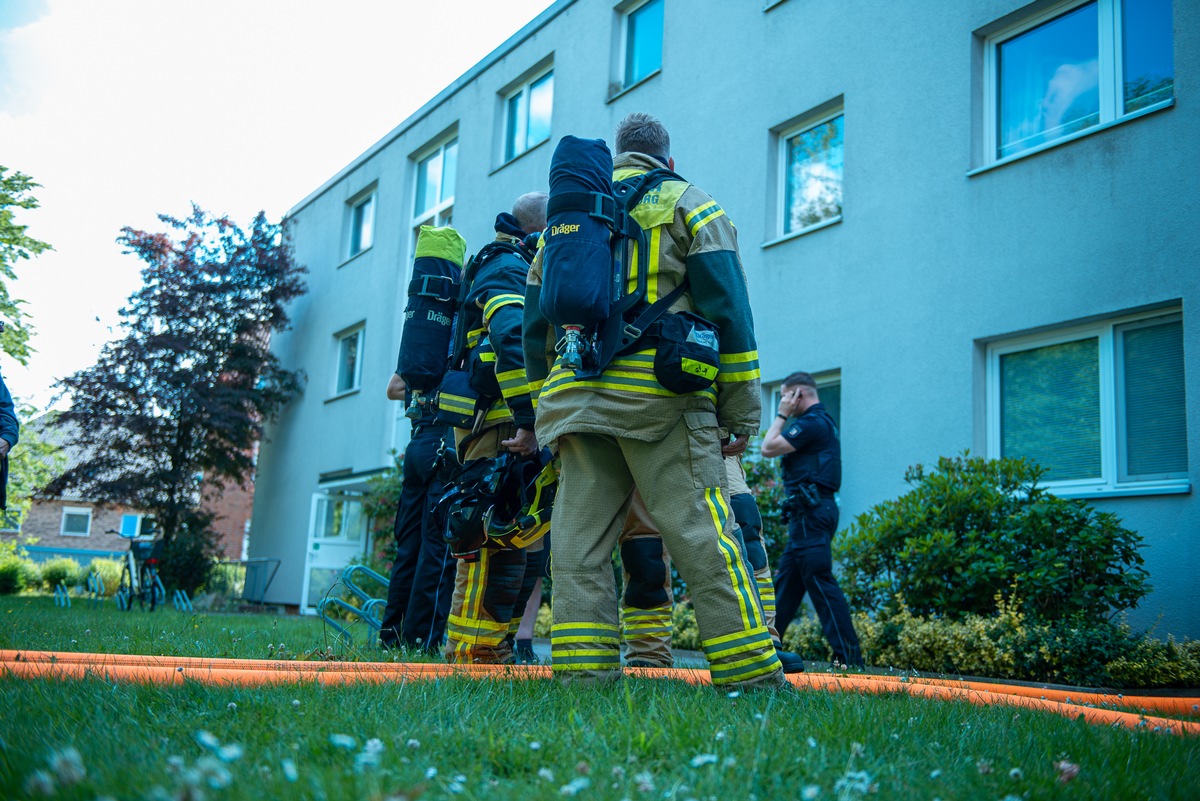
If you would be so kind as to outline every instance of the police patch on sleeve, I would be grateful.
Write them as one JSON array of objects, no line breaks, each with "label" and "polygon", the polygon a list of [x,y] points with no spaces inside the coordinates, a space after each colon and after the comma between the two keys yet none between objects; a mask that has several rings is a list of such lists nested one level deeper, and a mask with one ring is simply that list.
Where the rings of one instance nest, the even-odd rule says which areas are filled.
[{"label": "police patch on sleeve", "polygon": [[794,438],[799,436],[801,432],[801,428],[799,424],[793,424],[788,430],[785,435],[788,438]]}]

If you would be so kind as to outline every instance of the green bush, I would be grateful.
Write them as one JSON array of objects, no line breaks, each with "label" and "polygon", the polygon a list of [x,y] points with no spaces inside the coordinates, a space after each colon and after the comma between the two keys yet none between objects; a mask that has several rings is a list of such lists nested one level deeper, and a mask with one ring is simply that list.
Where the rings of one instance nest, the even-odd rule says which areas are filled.
[{"label": "green bush", "polygon": [[21,560],[15,556],[5,555],[0,558],[0,595],[12,595],[20,592],[26,587],[26,579]]},{"label": "green bush", "polygon": [[215,564],[219,550],[215,535],[209,527],[213,517],[206,512],[190,511],[188,518],[171,539],[163,545],[159,571],[159,577],[167,592],[178,589],[184,590],[190,597],[196,595],[198,589],[204,586]]},{"label": "green bush", "polygon": [[1025,612],[1041,620],[1099,624],[1116,612],[1134,607],[1151,590],[1139,551],[1143,544],[1139,534],[1123,527],[1115,514],[1095,511],[1082,501],[1058,498],[1037,484],[1044,470],[1023,459],[984,460],[965,456],[939,459],[936,468],[912,467],[904,477],[913,489],[895,500],[884,502],[859,515],[847,533],[835,540],[835,556],[844,563],[841,584],[853,607],[870,611],[895,610],[901,596],[913,613],[961,620],[970,615],[988,616],[998,611],[998,601],[1015,595],[1023,599]]},{"label": "green bush", "polygon": [[123,562],[117,559],[105,558],[96,558],[82,571],[80,583],[86,585],[87,577],[94,573],[98,573],[104,585],[105,597],[112,597],[117,591],[123,568]]},{"label": "green bush", "polygon": [[26,590],[36,590],[41,588],[43,580],[41,567],[37,563],[30,559],[21,557],[20,562],[21,571],[24,578],[24,585]]},{"label": "green bush", "polygon": [[81,566],[75,559],[67,557],[57,557],[45,561],[41,567],[43,584],[51,591],[63,583],[69,590],[78,584]]}]

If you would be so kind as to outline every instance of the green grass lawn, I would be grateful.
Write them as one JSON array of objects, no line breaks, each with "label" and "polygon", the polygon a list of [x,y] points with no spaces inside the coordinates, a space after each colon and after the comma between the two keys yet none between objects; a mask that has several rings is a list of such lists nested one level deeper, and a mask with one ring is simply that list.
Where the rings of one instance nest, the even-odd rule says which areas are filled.
[{"label": "green grass lawn", "polygon": [[[0,798],[33,798],[49,778],[59,799],[434,799],[547,799],[568,796],[595,799],[829,799],[865,797],[915,799],[1195,798],[1200,782],[1200,739],[1095,726],[1047,713],[891,696],[805,691],[795,694],[754,693],[731,697],[707,687],[633,677],[603,689],[572,689],[547,681],[455,679],[405,684],[322,686],[312,683],[224,689],[195,683],[166,687],[87,681],[27,680],[0,676]],[[379,651],[343,649],[313,619],[269,616],[183,613],[172,610],[117,612],[109,600],[98,610],[78,601],[71,610],[55,608],[48,597],[0,598],[0,648],[217,657],[316,658],[329,653],[347,659],[379,659]],[[1078,764],[1078,775],[1064,783],[1055,763]]]}]

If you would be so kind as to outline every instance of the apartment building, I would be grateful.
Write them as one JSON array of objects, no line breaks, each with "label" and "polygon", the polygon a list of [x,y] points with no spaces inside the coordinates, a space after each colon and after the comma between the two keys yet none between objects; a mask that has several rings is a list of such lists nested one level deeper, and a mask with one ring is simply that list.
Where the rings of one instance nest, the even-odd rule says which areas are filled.
[{"label": "apartment building", "polygon": [[268,599],[311,610],[345,561],[363,552],[368,534],[358,495],[407,440],[403,409],[383,396],[396,359],[415,232],[421,224],[455,224],[473,251],[492,238],[491,221],[521,193],[545,188],[553,146],[563,134],[607,138],[629,111],[653,112],[670,128],[677,171],[716,197],[737,227],[755,315],[767,418],[781,378],[800,368],[816,374],[842,428],[845,478],[840,498],[843,527],[871,505],[903,493],[905,468],[959,453],[1029,456],[1042,464],[1055,491],[1116,513],[1144,536],[1154,591],[1131,621],[1159,632],[1200,638],[1200,504],[1193,491],[1200,465],[1200,370],[1184,354],[1200,352],[1200,219],[1198,114],[1189,91],[1200,81],[1200,4],[1181,0],[989,0],[820,3],[813,0],[560,0],[292,209],[287,217],[299,261],[310,268],[310,292],[292,307],[294,327],[273,343],[286,367],[306,369],[309,385],[270,429],[260,457],[251,554],[284,560]]}]

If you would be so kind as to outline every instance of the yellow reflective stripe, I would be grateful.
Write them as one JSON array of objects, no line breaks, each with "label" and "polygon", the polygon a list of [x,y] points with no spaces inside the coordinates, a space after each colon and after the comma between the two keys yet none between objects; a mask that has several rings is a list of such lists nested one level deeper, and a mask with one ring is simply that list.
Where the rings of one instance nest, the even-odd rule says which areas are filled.
[{"label": "yellow reflective stripe", "polygon": [[482,351],[478,353],[479,360],[484,363],[494,363],[496,360],[496,354],[492,351]]},{"label": "yellow reflective stripe", "polygon": [[[562,383],[549,389],[543,388],[540,397],[544,397],[577,387],[614,390],[657,396],[683,396],[659,386],[652,386],[600,381],[580,381],[576,380]],[[715,402],[716,398],[716,389],[709,388],[704,390],[684,394],[688,396],[707,397]]]},{"label": "yellow reflective stripe", "polygon": [[758,618],[758,608],[751,597],[750,589],[751,581],[745,570],[738,547],[725,533],[725,524],[732,515],[719,488],[707,488],[705,492],[705,499],[718,535],[718,545],[724,557],[732,586],[738,599],[738,603],[745,629],[750,630],[763,625]]},{"label": "yellow reflective stripe", "polygon": [[500,622],[468,617],[464,615],[449,614],[448,618],[448,622],[453,625],[464,627],[495,631],[507,631],[509,624]]},{"label": "yellow reflective stripe", "polygon": [[717,205],[715,201],[709,201],[691,212],[685,219],[685,224],[689,227],[690,232],[694,237],[698,231],[710,222],[724,215],[724,211]]},{"label": "yellow reflective stripe", "polygon": [[662,226],[655,226],[650,232],[649,251],[649,265],[647,293],[646,301],[652,303],[658,299],[659,271],[659,255]]},{"label": "yellow reflective stripe", "polygon": [[566,636],[558,635],[553,637],[552,643],[556,646],[560,644],[597,643],[603,644],[619,645],[620,639],[614,636],[590,635]]},{"label": "yellow reflective stripe", "polygon": [[511,412],[502,400],[497,400],[489,409],[484,416],[484,423],[491,423],[511,418]]},{"label": "yellow reflective stripe", "polygon": [[720,354],[720,361],[722,365],[727,364],[751,362],[758,362],[758,351],[753,351],[738,353],[724,353]]},{"label": "yellow reflective stripe", "polygon": [[720,372],[717,376],[718,383],[734,383],[755,380],[760,378],[760,371],[757,369],[751,371],[734,373]]},{"label": "yellow reflective stripe", "polygon": [[575,656],[600,657],[608,656],[615,653],[614,649],[607,648],[595,649],[556,649],[553,650],[553,657],[571,657]]},{"label": "yellow reflective stripe", "polygon": [[517,294],[508,293],[495,296],[486,303],[483,311],[485,324],[501,308],[508,305],[524,305],[524,296]]},{"label": "yellow reflective stripe", "polygon": [[438,397],[437,405],[441,409],[450,412],[469,415],[474,413],[474,399],[461,396],[451,395],[442,392]]},{"label": "yellow reflective stripe", "polygon": [[557,631],[576,630],[586,630],[591,629],[618,632],[618,626],[610,624],[593,622],[564,622],[552,624],[552,634]]},{"label": "yellow reflective stripe", "polygon": [[482,327],[467,332],[467,343],[468,347],[472,348],[476,347],[483,336],[487,334],[487,330],[486,327]]},{"label": "yellow reflective stripe", "polygon": [[744,640],[749,641],[749,638],[756,637],[765,633],[769,640],[770,634],[768,630],[765,626],[760,626],[748,631],[739,631],[705,640],[701,641],[701,647],[707,653],[708,649],[719,645],[726,644],[739,640]]},{"label": "yellow reflective stripe", "polygon": [[718,685],[735,682],[744,681],[779,670],[780,666],[778,658],[773,652],[765,664],[755,669],[743,670],[739,671],[735,670],[726,671],[719,668],[715,669],[710,666],[710,675],[714,685]]},{"label": "yellow reflective stripe", "polygon": [[[720,354],[721,371],[717,377],[718,382],[726,383],[750,381],[760,378],[759,359],[757,351],[738,353]],[[735,366],[740,369],[731,369]]]}]

